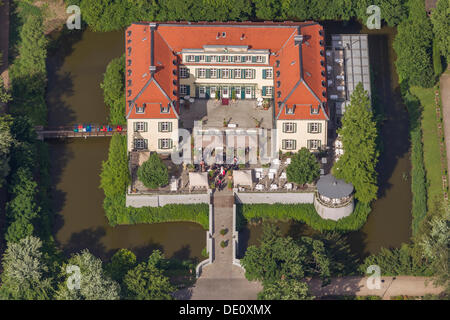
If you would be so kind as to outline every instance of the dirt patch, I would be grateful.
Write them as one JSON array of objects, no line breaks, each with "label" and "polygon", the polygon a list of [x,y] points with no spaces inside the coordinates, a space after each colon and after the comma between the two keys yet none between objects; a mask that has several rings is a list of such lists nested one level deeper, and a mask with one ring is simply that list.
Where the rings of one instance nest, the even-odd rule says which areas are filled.
[{"label": "dirt patch", "polygon": [[70,15],[66,13],[66,5],[63,0],[48,0],[46,1],[36,1],[35,4],[38,7],[42,9],[44,20],[44,31],[46,35],[56,30],[60,30],[65,24],[67,19]]}]

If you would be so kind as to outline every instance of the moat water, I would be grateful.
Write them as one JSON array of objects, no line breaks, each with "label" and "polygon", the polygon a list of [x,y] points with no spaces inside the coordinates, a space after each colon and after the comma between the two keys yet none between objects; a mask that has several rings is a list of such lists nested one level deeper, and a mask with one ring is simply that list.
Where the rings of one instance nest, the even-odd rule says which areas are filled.
[{"label": "moat water", "polygon": [[[55,238],[65,253],[71,253],[87,248],[102,258],[109,258],[118,248],[128,248],[143,257],[157,247],[169,257],[188,258],[201,258],[201,251],[205,246],[205,233],[201,226],[193,223],[176,223],[146,224],[110,227],[102,207],[103,193],[99,186],[99,176],[101,164],[107,157],[109,138],[92,138],[87,140],[49,141],[52,162],[53,196],[53,207],[57,215],[54,228]],[[356,23],[325,23],[326,33],[369,33],[371,69],[374,76],[375,90],[380,98],[384,113],[381,131],[383,146],[379,169],[380,192],[367,222],[361,230],[347,235],[352,248],[362,256],[376,252],[382,247],[396,247],[410,239],[411,209],[408,115],[400,100],[398,82],[393,63],[395,58],[392,46],[395,29],[385,27],[376,31],[363,29]],[[49,126],[68,125],[78,123],[106,123],[107,113],[100,86],[107,65],[111,59],[120,56],[124,51],[124,41],[123,32],[96,33],[86,30],[73,32],[69,35],[57,35],[49,52],[48,66],[49,76],[47,99],[49,111]],[[291,222],[279,223],[284,233],[296,236],[312,234],[313,230],[303,224]],[[262,230],[261,225],[247,227],[242,233],[242,245],[257,244]]]}]

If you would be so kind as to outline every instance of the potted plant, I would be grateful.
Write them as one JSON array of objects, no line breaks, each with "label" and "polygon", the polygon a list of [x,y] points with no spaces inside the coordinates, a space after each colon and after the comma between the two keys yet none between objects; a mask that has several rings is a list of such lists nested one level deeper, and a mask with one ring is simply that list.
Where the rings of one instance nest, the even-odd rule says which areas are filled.
[{"label": "potted plant", "polygon": [[263,102],[263,108],[264,110],[268,110],[269,108],[269,99],[264,99]]},{"label": "potted plant", "polygon": [[232,90],[232,101],[235,102],[236,100],[236,91],[234,90]]},{"label": "potted plant", "polygon": [[223,122],[223,127],[227,127],[228,123],[224,117]]},{"label": "potted plant", "polygon": [[217,100],[221,99],[220,98],[219,90],[216,90],[215,93],[215,99]]},{"label": "potted plant", "polygon": [[224,228],[220,230],[220,234],[223,236],[224,236],[228,233],[228,229]]},{"label": "potted plant", "polygon": [[232,181],[230,180],[227,185],[228,189],[230,189],[231,190],[233,186]]}]

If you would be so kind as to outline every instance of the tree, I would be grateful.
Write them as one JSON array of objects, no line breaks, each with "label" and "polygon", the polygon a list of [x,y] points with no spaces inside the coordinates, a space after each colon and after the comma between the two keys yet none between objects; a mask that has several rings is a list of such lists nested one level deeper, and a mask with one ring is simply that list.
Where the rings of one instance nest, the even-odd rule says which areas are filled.
[{"label": "tree", "polygon": [[47,118],[47,109],[45,99],[46,84],[47,78],[46,65],[47,49],[46,51],[47,41],[44,32],[42,16],[31,14],[26,16],[23,26],[20,32],[20,36],[19,53],[10,69],[10,73],[12,88],[11,92],[13,98],[10,109],[13,114],[26,115],[31,119],[34,125],[45,125]]},{"label": "tree", "polygon": [[16,243],[9,242],[3,258],[2,286],[0,288],[0,299],[29,300],[44,300],[51,299],[53,292],[52,283],[52,279],[47,275],[48,271],[48,267],[43,256],[42,249],[42,243],[40,239],[32,236],[29,236]]},{"label": "tree", "polygon": [[163,258],[162,254],[156,249],[150,256],[147,262],[141,263],[127,273],[124,279],[124,284],[126,288],[126,295],[128,299],[141,300],[171,300],[172,298],[171,294],[175,291],[175,287],[171,285],[168,278],[163,275],[163,271],[159,268],[158,264]]},{"label": "tree", "polygon": [[247,279],[251,281],[256,280],[269,282],[278,280],[283,277],[290,278],[302,278],[304,275],[303,265],[306,249],[298,246],[292,238],[288,237],[282,237],[280,230],[274,225],[270,224],[264,226],[263,234],[261,238],[261,243],[259,247],[255,246],[248,247],[245,255],[241,262],[246,271],[245,275]]},{"label": "tree", "polygon": [[397,72],[399,76],[399,82],[406,82],[411,86],[431,87],[434,83],[434,75],[431,56],[432,52],[432,39],[433,37],[431,23],[426,14],[423,0],[410,0],[409,5],[410,10],[408,19],[399,24],[398,28],[398,32],[393,44],[397,57],[396,63]]},{"label": "tree", "polygon": [[306,283],[295,279],[286,279],[284,280],[279,280],[266,284],[263,289],[258,295],[258,300],[311,300],[315,298],[307,293],[309,289]]},{"label": "tree", "polygon": [[431,16],[431,20],[433,25],[433,31],[435,36],[434,40],[437,42],[441,53],[445,58],[446,56],[447,64],[450,60],[450,32],[449,34],[450,26],[450,2],[447,0],[438,0],[435,8],[432,12]]},{"label": "tree", "polygon": [[[4,80],[2,76],[0,76],[0,103],[8,103],[12,98],[10,93],[8,93],[8,92],[4,86]],[[0,61],[1,59],[1,54],[0,56]]]},{"label": "tree", "polygon": [[342,121],[342,127],[337,131],[341,137],[343,145],[344,153],[336,163],[333,168],[333,173],[339,178],[344,179],[347,183],[352,183],[356,191],[355,197],[362,202],[369,203],[376,198],[378,188],[376,168],[379,154],[376,141],[377,137],[377,130],[375,121],[373,115],[368,94],[364,89],[361,82],[356,87],[351,97],[351,102],[343,116]]},{"label": "tree", "polygon": [[126,249],[120,249],[115,253],[111,259],[111,262],[107,265],[105,269],[108,274],[111,278],[119,283],[122,283],[124,278],[128,271],[135,267],[137,262],[136,261],[136,257],[133,252]]},{"label": "tree", "polygon": [[141,182],[148,188],[155,189],[159,187],[164,186],[168,184],[168,170],[166,166],[159,157],[157,153],[152,153],[147,161],[146,161],[139,167],[138,172],[138,177]]},{"label": "tree", "polygon": [[12,199],[6,204],[6,215],[8,227],[5,237],[6,241],[16,242],[23,238],[33,235],[34,228],[31,221],[39,215],[41,208],[36,204],[37,187],[37,183],[33,180],[33,176],[31,170],[25,166],[20,168],[13,174],[9,192],[10,192]]},{"label": "tree", "polygon": [[108,65],[102,82],[100,86],[103,90],[104,100],[105,104],[110,108],[109,113],[109,122],[113,125],[126,125],[125,114],[125,96],[124,92],[125,72],[125,54],[120,57],[113,59]]},{"label": "tree", "polygon": [[436,284],[441,285],[445,285],[447,292],[450,292],[448,266],[448,260],[449,256],[448,251],[448,246],[450,238],[450,228],[449,224],[450,218],[450,208],[435,207],[434,212],[430,213],[425,222],[422,230],[423,234],[418,240],[418,246],[422,255],[426,260],[428,265],[434,276]]},{"label": "tree", "polygon": [[[60,277],[62,280],[57,291],[56,298],[60,300],[119,300],[120,287],[118,283],[106,275],[102,266],[102,261],[94,256],[86,249],[79,253],[74,255],[69,259],[67,264],[63,264]],[[74,273],[68,273],[67,267],[71,265],[79,267],[80,271],[80,285],[79,289],[75,288],[69,289],[68,283],[69,277]]]},{"label": "tree", "polygon": [[[5,181],[5,177],[9,174],[10,170],[10,164],[9,166],[11,147],[16,142],[11,132],[11,128],[13,121],[12,117],[8,115],[0,116],[0,187],[2,187]],[[1,78],[0,80],[0,91],[1,89]]]},{"label": "tree", "polygon": [[320,174],[320,166],[315,157],[309,150],[305,148],[301,148],[298,153],[294,154],[291,158],[291,162],[288,166],[286,170],[287,176],[288,181],[303,185],[306,183],[310,183],[318,178]]}]

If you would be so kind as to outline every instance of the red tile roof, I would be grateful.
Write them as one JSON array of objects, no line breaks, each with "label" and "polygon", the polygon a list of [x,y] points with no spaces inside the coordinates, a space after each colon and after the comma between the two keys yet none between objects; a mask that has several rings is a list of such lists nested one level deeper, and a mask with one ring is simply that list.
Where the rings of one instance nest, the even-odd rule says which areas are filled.
[{"label": "red tile roof", "polygon": [[[152,29],[149,22],[133,23],[126,31],[126,60],[131,59],[131,66],[127,61],[126,89],[127,101],[131,101],[131,105],[142,106],[143,103],[148,103],[144,114],[136,114],[135,110],[130,110],[130,104],[127,103],[127,116],[131,118],[176,118],[178,110],[178,73],[177,66],[181,59],[181,50],[186,49],[199,49],[206,45],[244,45],[252,49],[264,49],[270,51],[269,64],[274,67],[274,99],[276,108],[275,113],[279,119],[328,119],[326,108],[321,108],[318,115],[310,115],[310,106],[319,106],[322,102],[326,106],[325,69],[324,47],[322,42],[324,39],[322,26],[314,22],[295,23],[291,22],[279,23],[268,22],[260,23],[210,23],[206,22],[196,23],[183,22],[155,23]],[[173,107],[168,114],[161,114],[158,104],[171,104]],[[296,104],[294,115],[285,114],[284,107]],[[295,43],[294,36],[300,34],[304,36],[301,48]],[[152,64],[156,67],[153,77],[149,69]],[[226,32],[226,37],[217,37],[218,32]],[[128,56],[128,47],[132,49]]]}]

